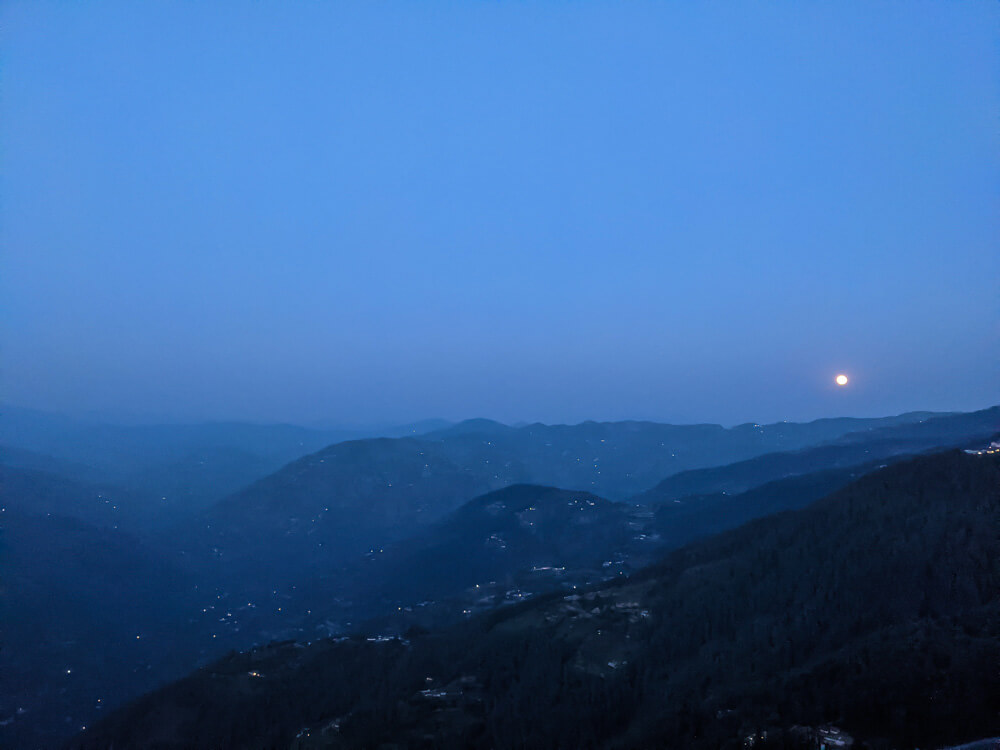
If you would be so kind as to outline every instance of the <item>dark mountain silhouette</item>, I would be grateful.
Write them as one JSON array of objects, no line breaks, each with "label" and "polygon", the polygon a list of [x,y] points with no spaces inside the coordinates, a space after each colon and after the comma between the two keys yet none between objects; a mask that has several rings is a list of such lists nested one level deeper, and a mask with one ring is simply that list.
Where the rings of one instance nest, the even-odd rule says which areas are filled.
[{"label": "dark mountain silhouette", "polygon": [[[364,559],[302,582],[289,592],[283,611],[286,626],[299,612],[298,628],[287,635],[306,638],[308,633],[350,631],[350,624],[362,621],[373,631],[403,634],[410,627],[440,626],[465,615],[542,593],[574,589],[632,573],[660,558],[665,552],[771,514],[806,506],[886,464],[878,462],[789,477],[734,495],[724,493],[691,496],[655,507],[611,502],[586,493],[529,485],[516,485],[473,500],[416,535],[366,554]],[[907,460],[907,456],[893,456],[893,461]]]},{"label": "dark mountain silhouette", "polygon": [[283,590],[282,611],[271,626],[258,622],[273,637],[309,638],[313,635],[348,632],[359,622],[376,632],[404,633],[412,626],[432,628],[466,615],[542,593],[572,589],[630,574],[658,559],[666,551],[772,513],[805,506],[879,467],[878,463],[782,479],[737,495],[724,494],[688,497],[657,508],[609,501],[587,493],[530,485],[515,485],[471,500],[436,523],[404,540],[371,550],[356,561],[298,581],[298,585]]},{"label": "dark mountain silhouette", "polygon": [[727,464],[767,453],[800,449],[857,432],[913,423],[931,417],[932,413],[914,412],[893,417],[874,419],[822,419],[807,423],[746,424],[726,429],[717,424],[675,425],[636,421],[610,422],[585,422],[575,425],[530,424],[515,428],[484,419],[470,420],[427,435],[425,439],[442,441],[454,455],[493,457],[493,461],[514,461],[524,467],[528,482],[588,491],[615,500],[621,500],[651,487],[665,477],[689,469]]},{"label": "dark mountain silhouette", "polygon": [[[336,441],[357,435],[343,431],[313,430],[290,425],[261,425],[242,423],[210,423],[195,425],[118,425],[80,420],[4,405],[0,422],[0,442],[8,447],[1,456],[6,464],[58,473],[75,480],[110,484],[151,496],[171,506],[174,516],[201,508],[280,468],[286,463]],[[50,463],[25,460],[28,453],[49,457]]]},{"label": "dark mountain silhouette", "polygon": [[892,426],[926,418],[925,412],[882,419],[833,419],[804,424],[746,425],[728,430],[716,425],[662,425],[648,422],[586,423],[570,426],[527,425],[518,429],[487,420],[471,420],[418,438],[359,440],[336,444],[302,458],[220,502],[177,532],[196,561],[211,560],[225,580],[255,578],[263,590],[274,590],[337,568],[367,551],[381,549],[441,519],[467,501],[486,492],[519,483],[555,486],[621,498],[677,470],[692,466],[722,463],[787,447],[797,447],[843,435],[846,430]]},{"label": "dark mountain silhouette", "polygon": [[572,594],[555,594],[476,618],[445,631],[388,642],[357,639],[273,646],[233,655],[140,700],[77,737],[73,747],[181,747],[192,741],[219,747],[372,747],[386,742],[408,747],[573,747],[626,746],[743,747],[751,735],[768,747],[809,747],[813,736],[807,728],[833,721],[871,747],[943,745],[1000,733],[1000,673],[986,665],[1000,664],[1000,457],[951,452],[905,461],[868,475],[803,510],[782,513],[670,553],[664,561],[623,582]]},{"label": "dark mountain silhouette", "polygon": [[[783,511],[802,508],[865,475],[888,465],[879,461],[866,464],[816,471],[808,474],[796,475],[770,482],[739,493],[731,494],[724,492],[702,495],[692,495],[654,506],[652,528],[658,536],[661,547],[670,549],[735,528],[749,521]],[[906,455],[899,455],[883,461],[892,462],[912,458]]]},{"label": "dark mountain silhouette", "polygon": [[917,420],[905,420],[895,425],[870,425],[866,429],[847,432],[829,442],[843,444],[893,439],[909,439],[917,441],[938,441],[940,445],[949,442],[958,443],[975,435],[988,435],[1000,432],[1000,405],[972,412],[942,415],[928,414]]},{"label": "dark mountain silhouette", "polygon": [[438,519],[468,499],[521,478],[518,468],[460,465],[444,454],[439,444],[405,438],[352,441],[337,444],[292,463],[214,506],[183,531],[193,539],[193,552],[214,553],[222,569],[242,578],[250,575],[261,576],[263,588],[279,586],[353,558],[401,538]]},{"label": "dark mountain silhouette", "polygon": [[986,439],[1000,431],[1000,406],[972,413],[940,416],[846,433],[829,443],[796,451],[771,453],[724,466],[680,472],[663,480],[651,489],[636,496],[634,502],[653,504],[675,500],[686,496],[714,493],[735,494],[774,480],[828,469],[857,466],[879,459],[890,459]]},{"label": "dark mountain silhouette", "polygon": [[515,485],[472,500],[433,528],[386,551],[370,573],[384,580],[383,589],[397,596],[417,594],[423,598],[438,597],[491,581],[512,581],[515,573],[537,569],[567,568],[574,571],[586,568],[600,569],[603,561],[616,552],[628,548],[634,536],[635,512],[632,507],[606,500],[589,493],[528,485]]},{"label": "dark mountain silhouette", "polygon": [[[54,541],[69,534],[67,523],[76,518],[74,544],[53,542],[50,555],[31,556],[25,544],[11,563],[20,573],[21,600],[10,598],[20,629],[17,670],[38,679],[29,713],[0,728],[4,744],[30,746],[40,701],[56,706],[63,716],[94,716],[88,693],[68,688],[56,702],[45,697],[65,687],[56,671],[71,655],[95,676],[86,688],[103,692],[106,707],[196,665],[201,657],[278,638],[312,639],[364,626],[382,634],[437,627],[530,597],[581,587],[635,572],[668,550],[770,513],[803,506],[902,455],[831,469],[840,456],[872,456],[865,431],[841,436],[847,444],[759,458],[765,469],[789,455],[813,457],[794,466],[791,476],[734,495],[721,492],[681,497],[651,508],[611,502],[579,489],[563,490],[527,484],[541,439],[556,446],[546,427],[513,428],[479,420],[456,426],[457,436],[349,441],[298,460],[213,507],[194,522],[163,528],[176,509],[171,503],[103,481],[75,482],[48,472],[0,467],[0,485],[7,508],[29,519],[18,521],[40,545],[49,526]],[[60,610],[48,609],[45,585],[25,586],[24,581],[61,580],[62,557],[73,589],[85,592],[89,586],[77,563],[89,559],[88,570],[121,582],[119,595],[141,604],[142,612],[124,617],[153,633],[159,619],[171,625],[161,638],[129,644],[102,666],[100,655],[110,641],[89,625],[114,615],[110,597],[74,598],[58,618],[81,625],[56,648],[43,648],[29,637],[35,621],[45,629]],[[641,425],[608,425],[590,423],[572,428],[552,428],[569,444],[587,446],[621,461],[604,436],[623,430],[641,445],[683,428]],[[874,445],[893,444],[893,450],[925,446],[933,439],[953,440],[990,423],[986,411],[962,423],[946,420],[921,440],[890,441],[880,431]],[[3,459],[35,467],[61,466],[62,460],[16,448]],[[502,447],[496,434],[519,435],[530,428],[542,432]],[[825,428],[808,427],[812,435],[855,426],[857,422],[833,420]],[[128,666],[145,671],[147,682],[116,677]],[[568,464],[561,450],[552,474],[564,473]],[[106,630],[121,641],[127,629],[109,625]],[[89,557],[90,545],[104,545],[104,556]],[[592,465],[575,475],[588,482]]]},{"label": "dark mountain silhouette", "polygon": [[[605,500],[589,493],[530,485],[515,485],[473,499],[437,523],[411,537],[367,554],[364,558],[330,576],[322,576],[297,587],[293,598],[299,612],[310,610],[319,615],[306,621],[304,633],[321,621],[332,627],[328,618],[348,618],[355,623],[368,620],[368,627],[399,634],[414,625],[425,627],[499,605],[519,601],[533,594],[594,583],[642,566],[654,559],[662,547],[642,532],[652,521],[652,514],[639,507]],[[351,603],[345,607],[333,606],[344,599]]]}]

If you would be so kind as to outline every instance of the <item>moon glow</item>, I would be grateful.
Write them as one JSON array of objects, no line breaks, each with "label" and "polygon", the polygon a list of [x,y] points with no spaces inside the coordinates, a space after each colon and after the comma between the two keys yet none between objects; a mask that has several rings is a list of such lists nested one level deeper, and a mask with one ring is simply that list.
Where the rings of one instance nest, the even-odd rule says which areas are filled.
[{"label": "moon glow", "polygon": [[844,374],[839,374],[835,377],[835,381],[838,386],[844,386],[848,384],[849,380],[848,376]]}]

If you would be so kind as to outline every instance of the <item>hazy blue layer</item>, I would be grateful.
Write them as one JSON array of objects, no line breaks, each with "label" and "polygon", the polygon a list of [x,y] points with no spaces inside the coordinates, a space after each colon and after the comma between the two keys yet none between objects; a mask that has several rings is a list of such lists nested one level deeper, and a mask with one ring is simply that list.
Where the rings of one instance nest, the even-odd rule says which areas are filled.
[{"label": "hazy blue layer", "polygon": [[[569,421],[631,417],[732,422],[982,407],[997,400],[1000,266],[997,195],[1000,70],[996,3],[689,4],[597,3],[51,3],[5,2],[0,13],[2,61],[2,274],[2,398],[18,404],[64,411],[142,412],[175,418],[402,421],[428,416]],[[837,391],[831,379],[841,369],[854,377],[851,386]]]}]

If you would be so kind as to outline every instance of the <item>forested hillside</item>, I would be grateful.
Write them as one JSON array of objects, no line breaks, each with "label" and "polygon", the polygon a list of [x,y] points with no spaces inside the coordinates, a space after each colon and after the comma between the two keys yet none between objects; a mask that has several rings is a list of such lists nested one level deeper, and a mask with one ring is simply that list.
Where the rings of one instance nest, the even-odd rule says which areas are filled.
[{"label": "forested hillside", "polygon": [[384,642],[364,638],[272,647],[230,657],[135,703],[77,738],[74,747],[182,747],[191,736],[214,746],[277,747],[367,747],[390,741],[405,747],[637,746],[742,747],[746,737],[768,730],[771,742],[802,746],[793,727],[836,723],[871,747],[944,745],[1000,732],[1000,675],[990,666],[1000,662],[1000,458],[951,452],[904,462],[871,474],[803,510],[779,514],[671,553],[663,562],[622,583],[579,593],[554,595],[477,618],[443,632]]}]

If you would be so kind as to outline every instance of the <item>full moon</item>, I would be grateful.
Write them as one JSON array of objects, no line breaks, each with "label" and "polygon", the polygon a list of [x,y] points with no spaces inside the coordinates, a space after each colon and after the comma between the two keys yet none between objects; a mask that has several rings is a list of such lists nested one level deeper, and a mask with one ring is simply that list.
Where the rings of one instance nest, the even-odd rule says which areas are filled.
[{"label": "full moon", "polygon": [[849,378],[844,374],[838,374],[835,378],[836,384],[840,386],[845,386],[849,382]]}]

